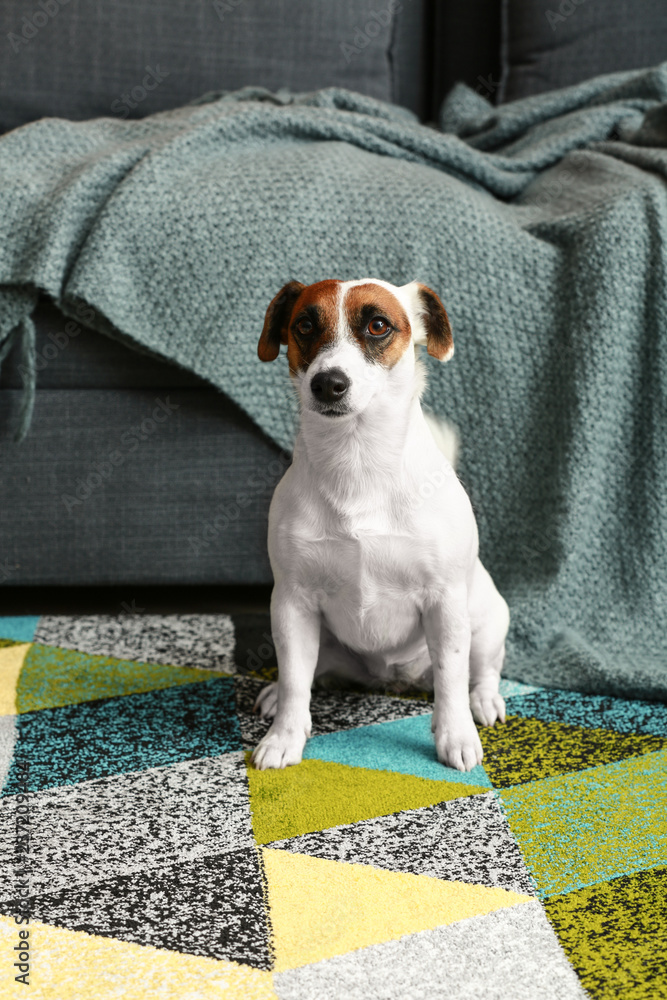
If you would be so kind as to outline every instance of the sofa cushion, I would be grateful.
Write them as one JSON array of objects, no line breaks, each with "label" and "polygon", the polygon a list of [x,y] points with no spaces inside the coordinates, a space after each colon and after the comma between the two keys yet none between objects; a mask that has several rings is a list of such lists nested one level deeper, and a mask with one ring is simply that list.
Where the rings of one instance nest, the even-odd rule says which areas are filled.
[{"label": "sofa cushion", "polygon": [[651,66],[667,59],[667,4],[662,0],[607,0],[603,3],[586,0],[503,0],[503,76],[499,100],[508,101],[577,83],[596,75]]},{"label": "sofa cushion", "polygon": [[417,111],[422,95],[413,78],[419,76],[424,1],[337,0],[336,4],[306,0],[189,0],[184,4],[167,0],[5,0],[0,7],[0,35],[4,49],[0,65],[0,130],[4,131],[44,116],[59,116],[77,120],[97,116],[139,117],[186,103],[208,91],[254,85],[302,92],[328,86],[344,87],[373,97],[407,104]]},{"label": "sofa cushion", "polygon": [[[3,586],[190,584],[266,584],[272,582],[266,544],[268,508],[274,488],[290,461],[227,397],[213,389],[152,389],[37,390],[32,430],[20,447],[3,442],[0,487],[0,592]],[[0,391],[0,427],[12,426],[20,403],[19,390]]]}]

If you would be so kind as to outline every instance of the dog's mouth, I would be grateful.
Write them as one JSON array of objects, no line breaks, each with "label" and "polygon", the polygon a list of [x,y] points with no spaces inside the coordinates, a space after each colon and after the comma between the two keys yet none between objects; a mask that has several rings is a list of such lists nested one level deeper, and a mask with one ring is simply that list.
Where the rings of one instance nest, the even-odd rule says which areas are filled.
[{"label": "dog's mouth", "polygon": [[324,406],[312,406],[313,412],[329,417],[338,417],[348,415],[352,412],[348,407]]}]

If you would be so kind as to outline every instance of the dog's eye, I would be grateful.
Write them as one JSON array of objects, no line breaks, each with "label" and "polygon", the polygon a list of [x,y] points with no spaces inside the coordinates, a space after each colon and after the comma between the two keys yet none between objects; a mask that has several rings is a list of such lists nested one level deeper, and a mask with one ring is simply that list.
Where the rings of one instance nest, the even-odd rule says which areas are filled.
[{"label": "dog's eye", "polygon": [[298,322],[296,326],[296,330],[299,334],[306,335],[312,333],[313,329],[313,324],[309,319],[304,317]]},{"label": "dog's eye", "polygon": [[382,336],[388,331],[389,327],[388,323],[382,318],[378,316],[371,320],[368,326],[368,332],[376,336]]}]

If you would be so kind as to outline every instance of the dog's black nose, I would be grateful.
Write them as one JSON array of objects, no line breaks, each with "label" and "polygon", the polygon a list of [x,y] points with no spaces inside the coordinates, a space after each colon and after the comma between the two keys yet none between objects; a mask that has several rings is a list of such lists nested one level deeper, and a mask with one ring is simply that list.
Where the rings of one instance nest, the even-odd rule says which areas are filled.
[{"label": "dog's black nose", "polygon": [[350,380],[342,370],[338,368],[332,368],[332,369],[321,371],[314,376],[311,381],[311,390],[316,399],[321,402],[336,402],[342,399],[345,395],[350,385]]}]

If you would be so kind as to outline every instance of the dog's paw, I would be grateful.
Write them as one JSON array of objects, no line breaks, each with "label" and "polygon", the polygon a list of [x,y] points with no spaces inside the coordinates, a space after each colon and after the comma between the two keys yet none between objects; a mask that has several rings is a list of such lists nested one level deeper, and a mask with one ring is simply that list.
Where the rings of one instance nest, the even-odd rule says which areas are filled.
[{"label": "dog's paw", "polygon": [[470,693],[470,706],[473,717],[478,724],[485,726],[492,726],[496,721],[505,722],[505,703],[503,698],[497,690],[481,688],[473,688]]},{"label": "dog's paw", "polygon": [[469,722],[445,723],[435,723],[433,728],[438,759],[443,765],[462,771],[469,771],[483,760],[483,747],[471,717]]},{"label": "dog's paw", "polygon": [[260,714],[262,718],[269,719],[274,718],[277,710],[278,696],[278,685],[276,681],[263,688],[255,701],[253,711]]},{"label": "dog's paw", "polygon": [[268,733],[264,736],[255,749],[251,758],[254,767],[259,770],[270,769],[279,769],[300,763],[307,736],[305,732],[277,730],[272,726]]}]

